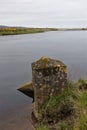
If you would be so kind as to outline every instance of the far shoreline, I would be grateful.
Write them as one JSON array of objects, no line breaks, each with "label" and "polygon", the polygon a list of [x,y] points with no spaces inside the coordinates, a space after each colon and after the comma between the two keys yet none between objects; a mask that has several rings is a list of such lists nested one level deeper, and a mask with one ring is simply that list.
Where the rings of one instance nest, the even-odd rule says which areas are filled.
[{"label": "far shoreline", "polygon": [[41,28],[37,27],[39,28],[34,28],[20,27],[12,27],[4,26],[0,26],[0,36],[12,35],[16,35],[29,34],[39,33],[51,31],[86,31],[87,29],[87,28]]}]

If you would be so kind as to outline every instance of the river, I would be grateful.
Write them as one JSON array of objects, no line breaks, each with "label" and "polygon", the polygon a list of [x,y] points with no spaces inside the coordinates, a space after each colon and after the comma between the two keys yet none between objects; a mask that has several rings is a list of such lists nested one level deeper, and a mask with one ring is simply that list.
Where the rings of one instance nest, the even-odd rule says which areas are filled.
[{"label": "river", "polygon": [[[46,56],[52,58],[58,59],[64,62],[67,66],[68,74],[68,78],[72,80],[76,80],[81,77],[85,79],[87,79],[87,31],[57,31],[55,32],[49,32],[33,34],[20,35],[6,36],[0,36],[0,129],[7,130],[19,130],[17,129],[25,130],[23,129],[30,130],[31,128],[31,122],[29,125],[30,119],[31,107],[32,99],[23,94],[16,90],[22,84],[32,79],[31,63],[36,60],[43,56]],[[22,126],[22,123],[24,127],[20,127]]]}]

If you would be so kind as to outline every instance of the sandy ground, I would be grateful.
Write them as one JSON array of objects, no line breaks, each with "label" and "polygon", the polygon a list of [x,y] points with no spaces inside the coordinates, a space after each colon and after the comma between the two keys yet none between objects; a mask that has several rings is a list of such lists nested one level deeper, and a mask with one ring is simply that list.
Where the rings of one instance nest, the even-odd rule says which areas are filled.
[{"label": "sandy ground", "polygon": [[0,123],[0,130],[34,130],[34,128],[32,124],[31,117],[31,108],[28,106],[24,107],[26,108],[21,108],[21,109],[13,113],[9,116],[9,119],[4,119],[4,121]]}]

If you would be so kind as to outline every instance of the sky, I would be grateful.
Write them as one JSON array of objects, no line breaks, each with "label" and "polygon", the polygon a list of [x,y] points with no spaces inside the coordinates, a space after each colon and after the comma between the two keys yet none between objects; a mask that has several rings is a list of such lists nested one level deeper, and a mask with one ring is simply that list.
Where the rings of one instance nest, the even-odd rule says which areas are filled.
[{"label": "sky", "polygon": [[20,26],[33,27],[58,27],[62,28],[71,27],[87,27],[87,0],[0,0],[0,25]]}]

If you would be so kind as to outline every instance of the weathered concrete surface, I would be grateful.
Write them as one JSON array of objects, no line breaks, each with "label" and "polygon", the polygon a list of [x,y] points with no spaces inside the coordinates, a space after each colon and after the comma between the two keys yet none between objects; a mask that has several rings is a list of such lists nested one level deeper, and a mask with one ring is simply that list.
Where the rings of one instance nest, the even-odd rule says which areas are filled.
[{"label": "weathered concrete surface", "polygon": [[33,113],[37,120],[40,120],[42,117],[41,113],[39,113],[39,108],[41,105],[45,100],[46,99],[52,97],[50,96],[55,96],[59,94],[61,90],[65,88],[66,85],[65,85],[67,81],[67,74],[66,65],[62,62],[58,60],[53,59],[45,57],[41,57],[40,59],[36,61],[31,64],[32,68],[32,82],[28,85],[27,86],[25,85],[22,87],[18,89],[18,90],[31,97],[35,100],[34,101],[32,105],[32,109]]},{"label": "weathered concrete surface", "polygon": [[33,108],[33,112],[35,116],[38,120],[40,119],[42,115],[39,112],[39,108],[42,103],[43,103],[45,99],[49,97],[54,95],[58,95],[58,94],[65,86],[67,79],[66,67],[65,64],[58,60],[48,58],[44,57],[41,58],[35,62],[32,63],[32,80],[34,88],[34,99]]}]

